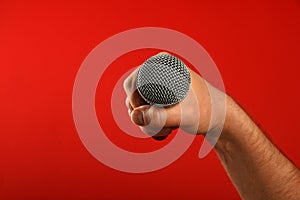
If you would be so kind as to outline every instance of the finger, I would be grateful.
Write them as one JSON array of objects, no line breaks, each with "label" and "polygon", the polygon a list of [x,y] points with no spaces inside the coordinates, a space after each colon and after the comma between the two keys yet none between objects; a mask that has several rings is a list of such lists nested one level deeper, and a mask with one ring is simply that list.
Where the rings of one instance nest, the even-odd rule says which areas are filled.
[{"label": "finger", "polygon": [[160,141],[165,139],[169,136],[168,135],[172,133],[172,129],[170,128],[163,128],[160,132],[153,136],[151,137],[154,139]]},{"label": "finger", "polygon": [[169,136],[167,135],[165,136],[152,136],[152,138],[158,141],[161,141],[167,138]]},{"label": "finger", "polygon": [[129,96],[129,101],[133,108],[136,108],[143,105],[148,105],[150,104],[146,102],[141,96],[137,90],[133,92],[131,96]]},{"label": "finger", "polygon": [[142,131],[148,135],[152,136],[154,139],[162,137],[165,138],[171,133],[173,129],[171,128],[165,128],[149,127],[142,126],[140,127]]},{"label": "finger", "polygon": [[127,98],[126,97],[125,104],[128,109],[128,110],[129,115],[131,115],[131,113],[133,110],[134,109],[130,103],[130,102],[129,98]]},{"label": "finger", "polygon": [[181,119],[181,110],[179,106],[179,104],[176,105],[168,108],[163,108],[154,106],[146,105],[140,106],[134,109],[131,113],[131,120],[136,124],[140,126],[147,126],[152,128],[156,128],[169,127],[167,128],[179,127]]},{"label": "finger", "polygon": [[135,69],[125,80],[123,86],[130,104],[133,108],[148,104],[141,96],[138,91],[136,87],[136,79],[138,71],[138,69]]},{"label": "finger", "polygon": [[138,71],[138,68],[134,70],[125,80],[123,84],[123,87],[126,93],[127,97],[130,97],[136,90],[136,79]]}]

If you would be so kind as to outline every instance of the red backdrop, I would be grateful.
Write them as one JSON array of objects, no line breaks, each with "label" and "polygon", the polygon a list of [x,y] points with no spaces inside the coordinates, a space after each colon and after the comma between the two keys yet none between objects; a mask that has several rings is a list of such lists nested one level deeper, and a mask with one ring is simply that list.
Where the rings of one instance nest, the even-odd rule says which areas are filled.
[{"label": "red backdrop", "polygon": [[[75,77],[82,61],[93,48],[102,41],[115,34],[128,29],[149,26],[155,26],[173,29],[186,34],[202,44],[215,61],[222,75],[226,89],[250,114],[270,136],[270,137],[296,165],[300,166],[298,119],[300,110],[300,99],[298,77],[300,62],[299,56],[300,34],[300,4],[299,0],[273,1],[219,1],[142,1],[72,1],[68,2],[39,1],[35,2],[0,0],[0,56],[1,60],[0,85],[1,134],[0,145],[0,199],[126,199],[200,199],[240,199],[214,152],[202,160],[198,159],[198,151],[203,139],[199,135],[185,154],[173,164],[161,170],[144,174],[130,174],[117,171],[105,166],[90,155],[81,142],[75,129],[72,114],[72,90]],[[114,84],[124,71],[116,70],[121,64],[127,70],[141,63],[156,50],[140,50],[121,57],[110,66],[100,81],[96,98],[97,115],[108,131],[106,133],[112,141],[124,148],[131,148],[135,143],[138,150],[147,150],[163,147],[172,137],[160,143],[147,139],[143,141],[126,136],[116,129],[109,109],[101,109],[109,100]],[[99,100],[101,96],[105,97],[103,102]]]}]

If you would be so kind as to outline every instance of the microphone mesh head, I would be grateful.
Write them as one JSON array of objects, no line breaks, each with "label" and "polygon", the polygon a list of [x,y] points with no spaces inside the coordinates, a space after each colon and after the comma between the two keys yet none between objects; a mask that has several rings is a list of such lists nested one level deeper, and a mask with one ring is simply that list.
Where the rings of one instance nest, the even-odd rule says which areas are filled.
[{"label": "microphone mesh head", "polygon": [[147,59],[139,69],[137,76],[137,89],[140,94],[146,101],[152,105],[163,106],[168,106],[173,105],[178,103],[185,98],[189,90],[191,80],[190,73],[186,65],[178,58],[172,55],[168,54],[159,54]]}]

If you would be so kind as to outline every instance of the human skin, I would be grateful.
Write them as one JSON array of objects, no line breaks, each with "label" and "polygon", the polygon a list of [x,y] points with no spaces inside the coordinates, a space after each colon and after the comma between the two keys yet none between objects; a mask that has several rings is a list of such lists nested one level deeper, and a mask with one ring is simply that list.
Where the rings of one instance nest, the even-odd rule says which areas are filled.
[{"label": "human skin", "polygon": [[[180,127],[187,132],[193,132],[195,129],[198,134],[206,135],[210,130],[217,127],[222,128],[222,132],[215,145],[214,149],[233,183],[238,191],[242,199],[249,200],[271,199],[282,200],[295,200],[300,199],[300,172],[298,168],[278,150],[278,148],[268,139],[262,131],[243,109],[229,96],[223,93],[209,84],[200,76],[190,69],[191,77],[191,88],[186,98],[178,104],[167,108],[161,108],[148,105],[139,94],[136,89],[136,81],[137,69],[128,76],[124,83],[124,88],[127,95],[126,103],[131,120],[147,134],[155,134],[153,137],[157,139],[164,139],[172,130]],[[224,124],[221,119],[217,119],[211,122],[211,98],[218,98],[219,94],[223,94],[226,105],[226,112]],[[195,115],[195,109],[199,110],[199,115]],[[181,107],[185,108],[183,114]],[[156,131],[162,129],[157,134]]]}]

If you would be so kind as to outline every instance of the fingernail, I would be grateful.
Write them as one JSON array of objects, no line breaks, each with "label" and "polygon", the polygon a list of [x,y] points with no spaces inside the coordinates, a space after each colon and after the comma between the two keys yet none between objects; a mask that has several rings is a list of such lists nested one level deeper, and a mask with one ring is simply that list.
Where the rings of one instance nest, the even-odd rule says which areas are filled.
[{"label": "fingernail", "polygon": [[140,126],[143,126],[144,124],[143,112],[138,110],[134,110],[132,113],[132,118],[133,122]]}]

